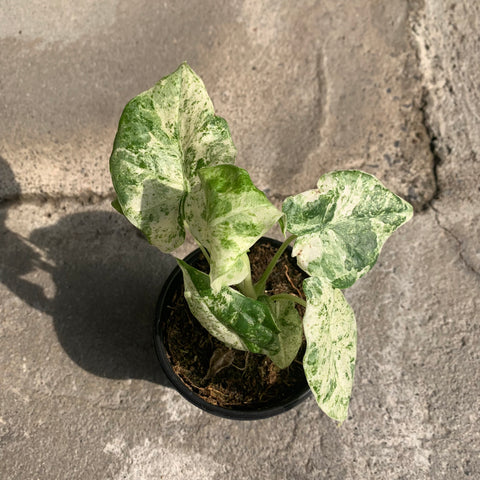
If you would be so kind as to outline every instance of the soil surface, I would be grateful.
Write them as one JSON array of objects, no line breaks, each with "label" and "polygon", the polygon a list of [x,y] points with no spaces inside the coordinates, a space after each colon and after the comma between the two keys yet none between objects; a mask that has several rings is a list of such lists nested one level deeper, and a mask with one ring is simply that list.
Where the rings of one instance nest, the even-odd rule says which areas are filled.
[{"label": "soil surface", "polygon": [[[192,315],[184,298],[182,285],[181,289],[175,293],[169,306],[170,314],[167,320],[167,351],[174,370],[187,386],[211,404],[227,407],[238,406],[256,408],[267,405],[273,400],[288,399],[297,388],[303,388],[306,383],[302,363],[304,344],[293,363],[287,369],[278,369],[267,356],[227,348],[224,344],[209,334]],[[267,284],[266,292],[271,295],[282,292],[291,293],[304,297],[301,287],[303,280],[306,276],[297,266],[289,254],[284,253],[272,273]],[[276,251],[276,247],[259,241],[251,250],[249,254],[252,270],[252,278],[254,282],[258,280]],[[199,261],[192,265],[208,273],[208,264],[201,254]],[[304,309],[298,305],[299,312],[303,317]]]}]

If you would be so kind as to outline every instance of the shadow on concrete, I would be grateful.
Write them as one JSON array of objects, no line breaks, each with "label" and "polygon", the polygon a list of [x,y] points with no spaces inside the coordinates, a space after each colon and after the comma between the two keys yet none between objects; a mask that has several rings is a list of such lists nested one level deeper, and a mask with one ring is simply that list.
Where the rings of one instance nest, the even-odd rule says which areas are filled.
[{"label": "shadow on concrete", "polygon": [[[27,240],[6,228],[7,206],[0,207],[0,281],[27,304],[51,316],[61,345],[74,362],[95,375],[114,379],[139,378],[169,386],[156,358],[153,347],[153,326],[156,300],[162,285],[174,265],[174,259],[152,247],[116,212],[94,211],[67,215],[54,225],[34,230]],[[42,287],[21,277],[37,269],[48,272],[55,286],[55,294],[51,299],[46,296]],[[3,171],[6,163],[0,156]],[[16,182],[12,174],[9,182]],[[37,252],[42,251],[43,260]]]},{"label": "shadow on concrete", "polygon": [[46,308],[50,300],[45,295],[42,287],[22,277],[27,275],[37,269],[47,271],[51,268],[49,264],[43,261],[38,253],[21,237],[7,228],[5,224],[8,213],[7,207],[1,203],[5,198],[9,199],[9,192],[19,192],[19,187],[7,162],[0,156],[0,172],[2,179],[0,194],[0,282],[10,289],[12,292],[31,306],[38,309]]}]

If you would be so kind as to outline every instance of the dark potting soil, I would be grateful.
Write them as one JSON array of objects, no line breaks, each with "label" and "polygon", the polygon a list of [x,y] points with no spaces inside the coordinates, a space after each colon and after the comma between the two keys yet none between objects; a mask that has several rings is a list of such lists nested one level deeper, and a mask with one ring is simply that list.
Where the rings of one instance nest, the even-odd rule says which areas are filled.
[{"label": "dark potting soil", "polygon": [[[305,346],[303,345],[293,363],[285,369],[278,369],[267,356],[228,348],[221,342],[209,334],[192,315],[184,298],[182,290],[176,292],[170,302],[166,330],[167,338],[166,347],[173,369],[189,389],[194,391],[209,403],[223,407],[244,406],[253,408],[268,404],[272,399],[279,400],[289,397],[295,388],[305,384],[302,362]],[[267,294],[291,293],[305,298],[301,286],[306,275],[296,265],[288,254],[284,253],[272,273],[266,285]],[[257,243],[250,251],[249,256],[252,269],[252,278],[254,282],[258,280],[278,248],[265,243]],[[192,265],[208,274],[208,264],[202,254],[200,260]],[[304,309],[298,305],[299,314],[303,317]]]}]

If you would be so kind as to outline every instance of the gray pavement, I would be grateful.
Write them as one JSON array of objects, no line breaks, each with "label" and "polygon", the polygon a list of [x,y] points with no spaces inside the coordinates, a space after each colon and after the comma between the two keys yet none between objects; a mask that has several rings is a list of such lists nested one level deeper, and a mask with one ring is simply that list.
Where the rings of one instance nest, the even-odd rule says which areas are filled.
[{"label": "gray pavement", "polygon": [[[3,0],[0,4],[0,478],[11,479],[335,479],[445,479],[480,478],[480,304],[480,89],[480,6],[467,0],[317,1],[159,2],[114,0],[89,2]],[[174,259],[150,247],[109,205],[113,196],[108,170],[108,158],[121,111],[128,100],[173,70],[186,59],[203,79],[219,114],[227,119],[239,152],[237,164],[248,169],[254,181],[278,206],[285,196],[311,188],[322,173],[339,168],[359,168],[378,176],[387,186],[414,204],[417,215],[388,241],[375,268],[346,293],[358,322],[358,362],[349,419],[340,427],[321,413],[312,400],[279,417],[255,422],[234,422],[210,416],[189,405],[167,385],[154,357],[151,334],[155,301],[163,281],[174,266]],[[186,253],[194,247],[187,243],[181,252]]]}]

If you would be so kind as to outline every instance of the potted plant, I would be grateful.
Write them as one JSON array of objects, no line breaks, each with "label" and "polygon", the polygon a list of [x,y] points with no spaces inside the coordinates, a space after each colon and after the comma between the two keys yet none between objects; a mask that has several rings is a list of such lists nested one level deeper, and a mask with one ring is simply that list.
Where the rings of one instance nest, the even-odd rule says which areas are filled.
[{"label": "potted plant", "polygon": [[[208,389],[208,381],[238,370],[240,384],[245,383],[245,372],[254,358],[259,371],[263,364],[268,376],[278,377],[295,367],[297,397],[277,394],[281,406],[264,405],[257,399],[217,411],[195,397],[193,403],[214,413],[237,418],[254,418],[279,413],[305,396],[305,379],[319,406],[327,415],[338,421],[346,420],[352,386],[356,353],[356,330],[354,314],[341,292],[372,268],[386,239],[412,216],[412,206],[388,190],[373,176],[357,170],[334,171],[321,176],[315,188],[286,198],[279,211],[254,184],[245,170],[234,165],[236,152],[226,121],[216,115],[203,83],[187,64],[183,63],[176,71],[130,101],[123,111],[110,160],[110,170],[117,197],[112,205],[145,234],[149,242],[164,252],[172,253],[183,244],[187,232],[195,239],[201,254],[178,261],[178,271],[167,283],[166,296],[170,310],[178,304],[185,312],[173,317],[173,325],[182,314],[192,317],[178,329],[183,342],[180,350],[189,352],[190,364],[201,363],[195,349],[202,343],[211,344],[208,370],[200,375],[201,385],[188,383],[179,373],[182,367],[167,367],[168,375],[184,396]],[[286,240],[271,247],[269,261],[249,259],[259,240],[278,222]],[[157,319],[156,330],[157,353],[164,360],[172,360],[165,344],[165,319]],[[271,275],[283,261],[290,291],[271,290]],[[209,337],[205,341],[189,335],[194,323]],[[244,363],[232,359],[240,353]],[[165,301],[161,299],[158,312],[162,311]],[[290,280],[294,272],[298,286]]]}]

